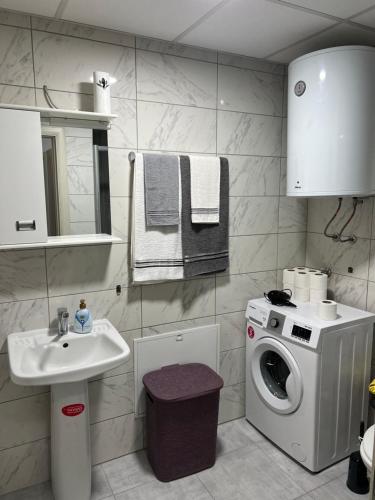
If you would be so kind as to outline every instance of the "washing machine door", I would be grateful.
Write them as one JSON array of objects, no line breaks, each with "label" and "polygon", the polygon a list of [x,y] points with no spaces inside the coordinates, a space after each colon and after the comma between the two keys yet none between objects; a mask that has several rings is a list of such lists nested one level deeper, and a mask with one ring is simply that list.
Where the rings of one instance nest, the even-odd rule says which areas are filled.
[{"label": "washing machine door", "polygon": [[284,414],[292,413],[297,410],[302,400],[303,386],[301,374],[296,361],[285,345],[271,337],[264,337],[257,341],[256,345],[250,360],[251,365],[250,368],[253,381],[259,396],[267,406],[277,413]]}]

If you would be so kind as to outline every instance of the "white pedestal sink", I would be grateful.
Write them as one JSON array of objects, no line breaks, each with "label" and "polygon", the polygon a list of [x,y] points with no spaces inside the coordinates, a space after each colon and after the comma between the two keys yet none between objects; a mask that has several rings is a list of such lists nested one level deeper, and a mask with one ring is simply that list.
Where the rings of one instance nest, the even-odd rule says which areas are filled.
[{"label": "white pedestal sink", "polygon": [[60,337],[55,330],[43,329],[9,334],[8,339],[8,348],[11,376],[14,383],[22,385],[51,385],[51,437],[52,483],[55,500],[90,500],[91,492],[91,460],[88,392],[88,379],[123,363],[130,356],[130,349],[119,333],[107,319],[94,321],[92,333],[86,334],[78,334],[70,332]]}]

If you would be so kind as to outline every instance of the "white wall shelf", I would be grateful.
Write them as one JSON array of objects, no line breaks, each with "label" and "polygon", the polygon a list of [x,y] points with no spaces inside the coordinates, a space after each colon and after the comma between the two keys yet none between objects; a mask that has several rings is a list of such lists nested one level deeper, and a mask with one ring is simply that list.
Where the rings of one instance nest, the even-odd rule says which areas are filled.
[{"label": "white wall shelf", "polygon": [[50,237],[49,236],[47,242],[28,243],[4,245],[0,245],[0,251],[18,249],[41,248],[75,246],[88,245],[111,244],[121,243],[124,241],[120,238],[112,235],[104,234],[88,234],[86,235],[73,235]]},{"label": "white wall shelf", "polygon": [[49,118],[81,120],[86,122],[101,123],[109,127],[111,123],[118,116],[115,114],[107,114],[84,111],[76,110],[59,109],[53,108],[21,105],[17,105],[2,103],[0,103],[0,108],[18,110],[39,112],[42,119],[45,118]]}]

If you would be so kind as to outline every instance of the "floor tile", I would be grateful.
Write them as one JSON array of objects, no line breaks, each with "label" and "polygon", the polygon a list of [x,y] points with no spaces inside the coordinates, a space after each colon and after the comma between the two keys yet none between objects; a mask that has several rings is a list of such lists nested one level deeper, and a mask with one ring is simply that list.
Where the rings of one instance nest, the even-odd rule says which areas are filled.
[{"label": "floor tile", "polygon": [[112,491],[110,487],[106,476],[103,469],[102,465],[98,465],[92,468],[92,493],[91,500],[105,500],[112,495]]},{"label": "floor tile", "polygon": [[281,500],[279,499],[288,500],[294,499],[303,494],[303,490],[276,464],[261,450],[253,445],[249,445],[238,450],[219,457],[214,467],[205,471],[201,472],[198,476],[212,496],[217,500]]},{"label": "floor tile", "polygon": [[46,482],[35,485],[0,496],[1,500],[53,500],[53,496],[50,482]]},{"label": "floor tile", "polygon": [[348,459],[344,460],[318,473],[312,473],[293,460],[286,454],[265,438],[264,440],[258,443],[259,448],[264,452],[273,463],[277,464],[280,469],[292,479],[293,479],[300,488],[306,492],[308,492],[340,476],[348,470]]},{"label": "floor tile", "polygon": [[223,424],[218,427],[217,454],[219,456],[246,446],[254,444],[264,440],[263,436],[252,426],[244,419],[237,419]]},{"label": "floor tile", "polygon": [[105,463],[103,464],[103,468],[112,491],[116,494],[145,484],[156,480],[147,459],[145,452],[133,453]]},{"label": "floor tile", "polygon": [[167,483],[158,482],[145,484],[118,495],[116,495],[116,500],[198,500],[212,500],[211,496],[198,478],[194,476],[190,476],[185,478]]},{"label": "floor tile", "polygon": [[359,495],[352,492],[347,488],[346,483],[346,474],[316,489],[308,494],[301,497],[297,500],[356,500],[361,498],[365,500],[368,498],[368,495]]}]

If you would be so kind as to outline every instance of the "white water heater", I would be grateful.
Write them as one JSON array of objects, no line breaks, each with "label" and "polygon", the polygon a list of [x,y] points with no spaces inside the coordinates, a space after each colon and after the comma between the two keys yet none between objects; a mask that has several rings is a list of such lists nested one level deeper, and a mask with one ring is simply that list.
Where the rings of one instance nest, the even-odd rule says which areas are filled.
[{"label": "white water heater", "polygon": [[344,46],[317,51],[298,58],[289,65],[288,80],[288,124],[287,195],[308,197],[321,196],[362,196],[375,194],[375,48],[362,46]]}]

